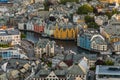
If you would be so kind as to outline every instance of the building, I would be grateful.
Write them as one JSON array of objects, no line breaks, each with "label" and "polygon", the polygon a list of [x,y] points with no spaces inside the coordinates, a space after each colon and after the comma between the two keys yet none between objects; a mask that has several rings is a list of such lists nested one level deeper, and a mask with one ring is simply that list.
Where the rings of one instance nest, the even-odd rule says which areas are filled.
[{"label": "building", "polygon": [[67,40],[72,39],[76,39],[76,33],[77,31],[75,25],[73,25],[69,23],[68,24],[64,24],[61,26],[62,25],[57,25],[56,23],[56,27],[54,31],[54,38],[59,39],[67,39],[65,40],[69,39]]},{"label": "building", "polygon": [[111,43],[120,41],[120,26],[119,28],[120,24],[119,21],[115,19],[111,19],[113,20],[110,20],[107,26],[101,26],[100,29],[100,33],[107,39],[109,39],[107,40]]},{"label": "building", "polygon": [[33,80],[39,79],[42,80],[66,80],[67,79],[66,76],[66,71],[62,70],[55,70],[53,71],[49,70],[45,70],[43,69],[39,71],[38,74],[36,74],[33,78]]},{"label": "building", "polygon": [[68,68],[67,77],[67,79],[69,79],[73,80],[77,78],[78,76],[81,80],[85,80],[86,78],[86,73],[85,73],[83,68],[76,63],[74,64]]},{"label": "building", "polygon": [[96,35],[99,37],[95,37],[92,41],[91,44],[91,48],[94,50],[103,51],[107,51],[108,49],[108,48],[107,44],[105,40],[101,35]]},{"label": "building", "polygon": [[0,48],[0,55],[2,59],[9,59],[13,58],[18,59],[23,59],[21,58],[25,59],[26,58],[27,60],[27,55],[26,57],[23,53],[22,55],[19,48],[17,49],[3,49],[1,50]]},{"label": "building", "polygon": [[108,66],[98,65],[96,68],[96,73],[95,71],[96,76],[96,80],[120,80],[120,66]]},{"label": "building", "polygon": [[20,46],[21,37],[20,36],[20,32],[16,29],[12,28],[8,28],[4,30],[2,28],[0,31],[0,44],[8,44],[10,46],[11,44],[11,46],[19,44]]},{"label": "building", "polygon": [[99,34],[97,30],[91,28],[87,28],[89,29],[83,31],[81,30],[82,31],[78,34],[77,41],[77,46],[78,46],[84,49],[91,50],[98,52],[99,51],[103,51],[107,50],[107,45],[104,38]]},{"label": "building", "polygon": [[35,45],[35,53],[37,57],[42,58],[42,55],[45,54],[48,56],[54,56],[54,54],[55,42],[53,41],[51,41],[47,39],[39,39],[39,40]]},{"label": "building", "polygon": [[120,0],[100,0],[100,2],[107,3],[112,3],[117,2],[115,3],[120,3]]},{"label": "building", "polygon": [[118,42],[116,42],[112,44],[113,50],[113,52],[120,52],[120,41]]},{"label": "building", "polygon": [[[34,26],[32,21],[28,21],[26,24],[26,27],[28,31],[34,31]],[[21,28],[22,30],[22,25],[25,26],[22,24],[21,23]]]}]

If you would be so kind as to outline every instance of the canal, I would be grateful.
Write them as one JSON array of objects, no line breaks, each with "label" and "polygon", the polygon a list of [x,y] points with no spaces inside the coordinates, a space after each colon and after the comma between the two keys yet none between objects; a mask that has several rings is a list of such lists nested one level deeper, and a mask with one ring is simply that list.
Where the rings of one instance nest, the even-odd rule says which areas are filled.
[{"label": "canal", "polygon": [[[90,52],[77,47],[76,45],[77,45],[75,41],[64,41],[58,40],[54,40],[58,46],[63,46],[65,50],[72,50],[77,53],[80,54],[80,53],[93,54]],[[32,32],[20,31],[26,35],[26,39],[31,41],[35,43],[40,39],[38,38],[44,38],[42,37],[41,36],[41,35],[37,33]]]}]

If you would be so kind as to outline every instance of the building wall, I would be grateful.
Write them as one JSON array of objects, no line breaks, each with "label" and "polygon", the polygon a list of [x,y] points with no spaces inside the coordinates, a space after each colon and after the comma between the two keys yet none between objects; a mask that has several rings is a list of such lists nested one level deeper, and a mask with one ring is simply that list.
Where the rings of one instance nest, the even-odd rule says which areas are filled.
[{"label": "building wall", "polygon": [[120,51],[120,44],[114,44],[113,49],[114,47],[114,51]]},{"label": "building wall", "polygon": [[20,37],[20,33],[17,35],[12,35],[0,36],[0,42],[1,40],[4,41],[9,41],[7,42],[11,41],[11,45],[15,45],[19,44],[20,45],[21,38]]},{"label": "building wall", "polygon": [[36,47],[35,50],[36,54],[35,52],[36,56],[37,57],[42,58],[42,54],[46,53],[46,55],[50,56],[54,56],[54,44],[52,44],[52,47],[49,43],[45,46],[47,47],[41,48]]},{"label": "building wall", "polygon": [[102,44],[104,45],[102,45],[94,43],[96,42],[91,42],[91,48],[95,50],[104,51],[108,50],[107,49],[107,45]]},{"label": "building wall", "polygon": [[78,42],[78,46],[82,48],[86,48],[85,49],[91,50],[91,46],[89,45],[91,45],[91,41],[90,41],[89,37],[85,36],[81,36],[77,37],[80,38],[77,40],[80,40],[76,42]]},{"label": "building wall", "polygon": [[75,39],[76,37],[76,30],[72,28],[70,29],[67,28],[63,30],[63,28],[58,29],[58,27],[56,27],[54,31],[54,38],[61,39]]}]

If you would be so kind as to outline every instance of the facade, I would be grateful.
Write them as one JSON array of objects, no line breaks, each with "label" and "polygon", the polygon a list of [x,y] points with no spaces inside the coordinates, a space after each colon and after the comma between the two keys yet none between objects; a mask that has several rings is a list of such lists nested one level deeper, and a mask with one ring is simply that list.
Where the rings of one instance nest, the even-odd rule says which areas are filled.
[{"label": "facade", "polygon": [[18,29],[20,30],[24,30],[24,27],[25,23],[18,23]]},{"label": "facade", "polygon": [[2,49],[4,50],[0,50],[0,55],[2,59],[9,59],[13,58],[17,59],[24,58],[28,58],[23,54],[21,54],[19,49]]},{"label": "facade", "polygon": [[[103,51],[107,51],[108,50],[107,45],[107,43],[106,43],[104,38],[100,35],[96,35],[98,36],[94,38],[91,43],[91,48],[94,50]],[[94,34],[94,36],[95,36],[95,35]]]},{"label": "facade", "polygon": [[120,52],[120,42],[116,42],[112,44],[113,50],[115,52]]},{"label": "facade", "polygon": [[85,49],[90,50],[97,51],[95,52],[100,51],[106,51],[107,49],[107,45],[104,38],[99,34],[97,30],[90,28],[84,31],[80,32],[80,34],[78,34],[77,41],[77,46],[78,46]]},{"label": "facade", "polygon": [[119,80],[120,78],[120,66],[106,66],[98,65],[96,68],[96,73],[95,71],[96,76],[96,80]]},{"label": "facade", "polygon": [[76,39],[76,31],[77,31],[75,27],[75,26],[68,24],[67,25],[63,25],[61,28],[60,25],[56,25],[56,27],[54,31],[54,38],[59,39],[69,39],[67,40],[72,39]]},{"label": "facade", "polygon": [[1,43],[5,44],[3,43],[7,44],[6,43],[11,45],[15,45],[19,44],[20,46],[21,37],[20,36],[20,32],[17,30],[13,28],[9,28],[5,30],[0,30],[0,43]]},{"label": "facade", "polygon": [[35,53],[37,57],[42,58],[42,55],[45,54],[48,56],[54,56],[54,55],[55,42],[54,41],[50,41],[47,39],[39,39],[39,40],[35,46]]},{"label": "facade", "polygon": [[34,31],[34,26],[32,21],[28,21],[26,24],[26,29],[32,31]]}]

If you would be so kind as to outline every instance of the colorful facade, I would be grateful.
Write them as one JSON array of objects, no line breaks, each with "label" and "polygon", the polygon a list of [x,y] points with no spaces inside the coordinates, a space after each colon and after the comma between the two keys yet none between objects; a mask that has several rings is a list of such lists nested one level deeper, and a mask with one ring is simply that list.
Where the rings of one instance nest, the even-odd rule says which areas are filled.
[{"label": "colorful facade", "polygon": [[59,39],[75,39],[76,37],[77,30],[73,27],[70,28],[66,27],[59,27],[57,25],[54,31],[54,38]]},{"label": "colorful facade", "polygon": [[44,27],[45,26],[41,25],[34,24],[34,31],[40,33],[44,32]]}]

